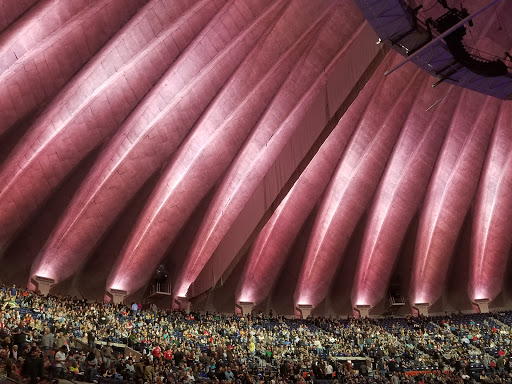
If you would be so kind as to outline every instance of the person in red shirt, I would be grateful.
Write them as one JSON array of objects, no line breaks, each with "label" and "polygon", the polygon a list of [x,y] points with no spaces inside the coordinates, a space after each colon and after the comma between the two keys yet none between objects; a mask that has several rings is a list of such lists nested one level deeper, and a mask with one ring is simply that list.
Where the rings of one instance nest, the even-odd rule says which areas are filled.
[{"label": "person in red shirt", "polygon": [[160,360],[161,354],[161,350],[158,344],[156,344],[152,351],[153,359],[159,362]]},{"label": "person in red shirt", "polygon": [[164,357],[166,361],[168,361],[172,360],[173,356],[173,354],[169,346],[166,351],[164,353]]}]

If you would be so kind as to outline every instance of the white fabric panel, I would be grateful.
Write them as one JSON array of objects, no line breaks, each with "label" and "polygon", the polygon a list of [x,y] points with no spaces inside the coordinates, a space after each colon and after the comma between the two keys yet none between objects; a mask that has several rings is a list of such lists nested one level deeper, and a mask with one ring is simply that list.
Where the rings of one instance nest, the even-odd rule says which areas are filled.
[{"label": "white fabric panel", "polygon": [[377,45],[378,37],[367,21],[362,26],[358,34],[353,35],[357,38],[357,44],[350,45],[347,50],[349,54],[345,55],[341,53],[339,58],[329,77],[327,89],[330,113],[333,114],[339,107],[349,94],[356,83],[363,74],[366,69],[368,64],[372,62],[379,50],[385,47],[382,45]]}]

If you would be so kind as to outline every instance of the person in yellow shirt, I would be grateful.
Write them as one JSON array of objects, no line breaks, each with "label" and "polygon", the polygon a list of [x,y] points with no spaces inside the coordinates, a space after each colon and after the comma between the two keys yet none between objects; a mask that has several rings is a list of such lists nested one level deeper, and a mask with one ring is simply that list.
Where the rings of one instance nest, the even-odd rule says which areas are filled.
[{"label": "person in yellow shirt", "polygon": [[69,368],[69,372],[75,374],[79,374],[79,365],[77,361],[75,360]]}]

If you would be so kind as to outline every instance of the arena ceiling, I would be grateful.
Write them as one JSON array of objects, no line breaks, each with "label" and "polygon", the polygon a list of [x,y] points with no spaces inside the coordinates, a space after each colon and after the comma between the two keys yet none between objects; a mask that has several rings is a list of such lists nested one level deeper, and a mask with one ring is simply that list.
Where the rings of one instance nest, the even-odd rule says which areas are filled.
[{"label": "arena ceiling", "polygon": [[[200,309],[231,310],[237,301],[253,302],[261,308],[292,314],[296,304],[314,305],[319,313],[348,313],[354,305],[370,305],[385,312],[389,288],[397,287],[409,303],[431,303],[441,309],[470,307],[473,299],[488,298],[500,306],[508,300],[509,257],[512,233],[512,104],[445,83],[433,89],[434,78],[410,63],[387,77],[383,73],[404,59],[386,51],[354,2],[343,0],[0,0],[0,278],[24,285],[35,275],[56,280],[54,291],[101,298],[111,288],[141,297],[160,265],[168,271],[174,296],[186,296]],[[502,0],[494,13],[475,25],[473,38],[481,50],[512,48],[512,2]],[[486,4],[485,0],[465,3],[470,12]]]}]

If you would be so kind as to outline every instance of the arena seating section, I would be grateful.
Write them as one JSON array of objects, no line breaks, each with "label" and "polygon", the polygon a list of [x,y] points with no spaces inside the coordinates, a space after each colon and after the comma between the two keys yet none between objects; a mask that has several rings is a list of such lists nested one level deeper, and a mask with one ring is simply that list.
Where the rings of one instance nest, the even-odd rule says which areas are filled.
[{"label": "arena seating section", "polygon": [[[386,382],[396,376],[400,382],[468,382],[472,380],[490,382],[510,381],[509,355],[512,311],[483,314],[450,314],[432,317],[388,317],[367,319],[343,318],[310,318],[306,320],[292,319],[260,313],[248,316],[182,312],[150,308],[133,310],[132,306],[117,305],[53,296],[44,297],[19,289],[3,287],[1,294],[0,331],[2,342],[2,373],[13,379],[20,379],[14,369],[23,373],[23,364],[31,348],[37,348],[37,354],[45,354],[45,374],[48,379],[65,378],[72,380],[109,382],[189,382],[193,381],[210,382],[220,380],[244,383],[253,381],[280,382],[314,381],[319,384],[339,382]],[[62,372],[55,369],[55,349],[67,345],[67,362]],[[55,342],[49,350],[40,344],[45,328],[54,334]],[[87,352],[93,352],[99,368],[91,372],[86,363]],[[142,377],[127,368],[129,357],[142,367]],[[104,349],[108,341],[113,347],[112,359],[105,359],[108,354]],[[146,366],[155,367],[153,376],[145,378]],[[225,377],[225,371],[229,366],[234,374],[233,378]],[[70,372],[72,365],[78,365],[79,373]],[[14,356],[12,350],[17,343],[18,355]],[[154,350],[157,344],[161,349],[161,356]],[[166,360],[164,351],[170,351]]]}]

